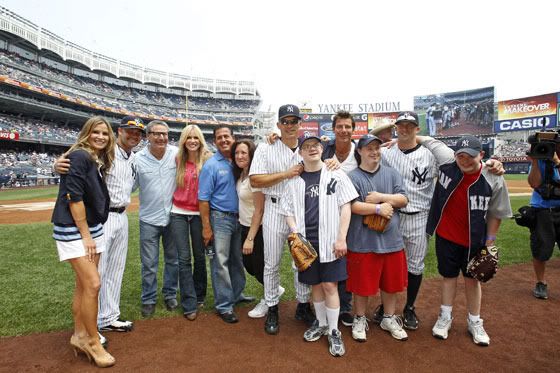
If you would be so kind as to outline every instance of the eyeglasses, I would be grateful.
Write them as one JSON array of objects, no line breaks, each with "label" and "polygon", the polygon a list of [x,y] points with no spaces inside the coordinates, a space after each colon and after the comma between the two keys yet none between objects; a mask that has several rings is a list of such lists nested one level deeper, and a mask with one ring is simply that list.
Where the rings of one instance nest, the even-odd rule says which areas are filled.
[{"label": "eyeglasses", "polygon": [[279,122],[283,125],[296,125],[300,123],[300,120],[298,119],[286,120],[288,119],[283,119]]},{"label": "eyeglasses", "polygon": [[301,149],[305,151],[308,151],[314,149],[319,149],[319,148],[321,145],[321,143],[317,142],[319,143],[311,144],[305,144],[301,146]]},{"label": "eyeglasses", "polygon": [[153,135],[155,137],[168,137],[168,133],[166,132],[149,132],[149,134]]}]

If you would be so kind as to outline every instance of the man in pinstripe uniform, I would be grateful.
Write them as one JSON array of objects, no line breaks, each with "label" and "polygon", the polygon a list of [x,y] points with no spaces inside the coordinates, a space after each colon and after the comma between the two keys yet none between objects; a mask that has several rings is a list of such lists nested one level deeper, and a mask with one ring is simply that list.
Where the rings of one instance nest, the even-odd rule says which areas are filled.
[{"label": "man in pinstripe uniform", "polygon": [[[104,226],[106,245],[106,250],[100,259],[98,269],[100,274],[101,284],[99,296],[98,327],[100,331],[118,331],[122,332],[131,331],[134,323],[120,318],[120,310],[119,306],[122,281],[126,260],[128,244],[128,219],[125,211],[130,202],[131,191],[135,180],[134,155],[132,151],[140,142],[144,131],[144,125],[141,119],[128,116],[122,119],[118,129],[117,147],[115,147],[115,156],[113,166],[107,174],[106,181],[110,199],[110,210],[108,219]],[[59,173],[67,173],[69,164],[66,158],[62,157],[55,162],[55,170]]]},{"label": "man in pinstripe uniform", "polygon": [[[297,151],[298,139],[297,139],[301,121],[298,107],[294,105],[284,105],[279,108],[279,120],[277,125],[281,133],[281,141],[277,141],[273,144],[261,144],[256,150],[249,174],[252,187],[262,188],[265,199],[265,209],[263,219],[263,236],[265,244],[264,253],[264,282],[265,300],[269,309],[265,323],[265,331],[269,334],[277,334],[279,329],[278,312],[280,276],[280,264],[282,252],[289,232],[289,228],[280,212],[280,199],[283,194],[288,180],[301,174],[303,167],[300,163],[302,159]],[[310,290],[309,286],[299,283],[297,272],[294,267],[294,281],[298,303],[296,314],[296,319],[304,321],[310,326],[315,318],[308,303]]]},{"label": "man in pinstripe uniform", "polygon": [[138,145],[144,131],[144,125],[140,119],[128,116],[122,119],[121,123],[118,129],[118,134],[115,161],[112,168],[107,175],[106,181],[110,198],[110,210],[108,219],[104,226],[107,251],[100,257],[99,268],[101,283],[99,298],[98,327],[100,331],[131,331],[133,326],[132,322],[120,319],[120,308],[119,308],[122,279],[125,267],[128,245],[128,219],[125,211],[129,204],[131,193],[135,178],[134,155],[132,149]]},{"label": "man in pinstripe uniform", "polygon": [[[428,242],[425,230],[429,210],[434,188],[434,181],[437,175],[437,166],[435,156],[427,149],[417,144],[416,137],[419,127],[417,113],[406,111],[398,114],[396,122],[397,132],[397,145],[385,150],[382,154],[382,162],[398,170],[402,176],[409,203],[405,208],[399,210],[400,220],[400,230],[403,236],[408,268],[408,283],[406,304],[403,311],[403,321],[404,327],[410,330],[416,330],[418,326],[418,319],[415,312],[414,304],[420,288],[424,266],[424,260],[427,252]],[[374,316],[373,321],[378,323],[382,321],[383,309],[381,305]]]}]

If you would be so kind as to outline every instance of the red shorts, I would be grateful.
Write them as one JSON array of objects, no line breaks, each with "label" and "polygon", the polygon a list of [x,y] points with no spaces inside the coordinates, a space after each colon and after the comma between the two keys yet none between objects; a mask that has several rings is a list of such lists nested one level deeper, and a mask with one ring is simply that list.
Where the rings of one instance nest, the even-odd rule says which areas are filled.
[{"label": "red shorts", "polygon": [[403,291],[408,285],[408,278],[406,257],[404,250],[385,254],[369,253],[358,253],[348,250],[347,255],[347,267],[348,277],[346,285],[346,290],[359,296],[372,296],[377,294],[380,289],[387,293],[398,293]]}]

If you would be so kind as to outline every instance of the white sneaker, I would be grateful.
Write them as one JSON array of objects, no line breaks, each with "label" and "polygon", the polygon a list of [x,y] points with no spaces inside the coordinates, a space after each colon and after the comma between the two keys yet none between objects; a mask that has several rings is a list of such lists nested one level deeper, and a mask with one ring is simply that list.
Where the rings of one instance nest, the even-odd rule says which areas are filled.
[{"label": "white sneaker", "polygon": [[438,319],[432,329],[432,332],[433,336],[439,339],[446,340],[448,337],[448,333],[451,327],[453,318],[449,318],[445,317],[440,313]]},{"label": "white sneaker", "polygon": [[380,328],[391,333],[392,337],[398,340],[405,341],[408,339],[408,335],[404,330],[402,320],[393,314],[392,316],[388,317],[384,317],[380,324]]},{"label": "white sneaker", "polygon": [[251,318],[262,318],[266,316],[268,312],[268,307],[266,303],[265,299],[261,299],[259,303],[250,311],[248,312],[248,316]]},{"label": "white sneaker", "polygon": [[285,288],[281,286],[279,286],[279,298],[282,297],[282,296],[285,292]]},{"label": "white sneaker", "polygon": [[359,342],[364,342],[367,340],[366,331],[369,330],[368,319],[364,316],[355,316],[354,319],[352,326],[352,335],[353,339]]},{"label": "white sneaker", "polygon": [[480,319],[474,323],[468,320],[468,331],[472,336],[474,343],[480,346],[489,346],[490,339],[485,330],[483,326],[483,321],[484,320]]}]

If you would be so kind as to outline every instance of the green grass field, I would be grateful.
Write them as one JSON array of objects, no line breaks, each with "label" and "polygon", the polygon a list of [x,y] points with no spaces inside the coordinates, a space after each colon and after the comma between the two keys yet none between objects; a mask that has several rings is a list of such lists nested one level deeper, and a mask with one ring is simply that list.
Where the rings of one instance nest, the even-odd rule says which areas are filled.
[{"label": "green grass field", "polygon": [[[48,222],[34,224],[0,225],[0,256],[3,264],[0,268],[0,286],[3,295],[0,310],[0,336],[11,336],[39,332],[68,329],[72,327],[70,307],[73,288],[73,274],[68,263],[59,263],[54,241],[51,237],[51,226]],[[138,219],[137,213],[130,213],[129,218],[130,223],[128,259],[123,282],[121,310],[124,317],[135,320],[140,318],[140,271]],[[528,229],[517,226],[513,220],[503,221],[497,244],[502,247],[501,266],[531,261],[528,240]],[[294,299],[293,280],[288,251],[286,249],[282,263],[282,283],[287,289],[283,299],[287,300]],[[426,262],[426,277],[436,277],[436,261],[432,239]],[[262,288],[252,277],[247,276],[246,294],[258,297],[262,296]],[[155,317],[160,318],[180,315],[180,311],[170,313],[166,311],[160,298]],[[528,197],[513,197],[512,206],[514,211],[528,202]],[[213,303],[211,287],[209,286],[205,310],[211,311]],[[159,283],[161,288],[161,269]]]}]

